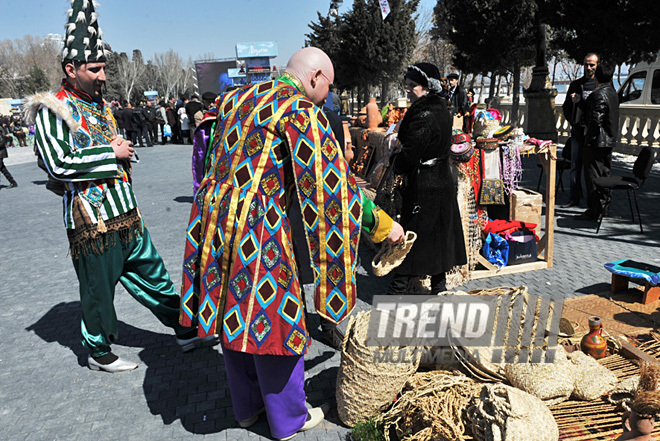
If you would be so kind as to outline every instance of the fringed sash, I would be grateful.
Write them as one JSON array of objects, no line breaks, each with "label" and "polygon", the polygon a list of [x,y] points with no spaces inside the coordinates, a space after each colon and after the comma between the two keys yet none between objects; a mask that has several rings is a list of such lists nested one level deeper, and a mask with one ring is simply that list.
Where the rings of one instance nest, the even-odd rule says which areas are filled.
[{"label": "fringed sash", "polygon": [[66,229],[70,245],[70,255],[74,260],[92,253],[97,255],[101,254],[106,250],[116,245],[118,238],[121,243],[128,243],[143,234],[140,212],[137,208],[129,211],[114,218],[105,221],[105,231],[100,231],[99,226],[91,221],[79,197],[74,197],[72,212],[75,229]]}]

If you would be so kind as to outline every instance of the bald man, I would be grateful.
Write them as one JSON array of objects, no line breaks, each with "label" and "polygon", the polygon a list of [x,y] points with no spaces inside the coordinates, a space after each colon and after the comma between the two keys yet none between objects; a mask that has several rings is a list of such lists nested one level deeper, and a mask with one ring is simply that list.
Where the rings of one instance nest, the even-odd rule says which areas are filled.
[{"label": "bald man", "polygon": [[181,324],[198,324],[199,337],[220,333],[227,376],[235,417],[243,428],[252,426],[265,411],[273,438],[287,439],[318,424],[325,417],[322,408],[306,409],[304,387],[304,355],[310,343],[289,214],[293,197],[297,199],[314,276],[315,308],[321,317],[338,324],[349,315],[356,303],[355,272],[360,231],[365,231],[376,243],[385,240],[396,242],[403,238],[403,229],[378,208],[362,196],[319,105],[325,100],[334,77],[332,63],[325,53],[315,48],[305,48],[293,54],[281,78],[226,93],[217,99],[217,112],[209,140],[203,175],[192,208],[188,230],[184,266],[181,313]]}]

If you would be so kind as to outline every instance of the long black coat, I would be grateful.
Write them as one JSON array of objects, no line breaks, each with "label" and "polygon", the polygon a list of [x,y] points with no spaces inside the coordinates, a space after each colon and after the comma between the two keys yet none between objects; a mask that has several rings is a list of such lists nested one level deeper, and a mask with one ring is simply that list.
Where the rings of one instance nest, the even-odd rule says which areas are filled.
[{"label": "long black coat", "polygon": [[[402,145],[402,151],[396,157],[394,163],[396,173],[407,175],[407,183],[403,196],[401,223],[405,230],[415,231],[418,237],[406,259],[397,270],[397,274],[416,275],[436,275],[447,271],[457,265],[462,265],[467,263],[461,220],[456,195],[456,189],[450,167],[450,150],[452,131],[450,115],[447,109],[447,101],[438,95],[428,94],[412,104],[401,123],[398,138]],[[434,165],[422,164],[431,160],[436,160]]]}]

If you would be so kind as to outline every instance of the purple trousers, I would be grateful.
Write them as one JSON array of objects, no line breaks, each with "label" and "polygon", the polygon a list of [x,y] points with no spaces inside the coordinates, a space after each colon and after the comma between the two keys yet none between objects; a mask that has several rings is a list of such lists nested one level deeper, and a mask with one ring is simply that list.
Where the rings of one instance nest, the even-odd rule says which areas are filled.
[{"label": "purple trousers", "polygon": [[248,419],[258,413],[265,408],[272,436],[276,438],[285,438],[297,432],[306,422],[308,411],[305,405],[306,397],[304,390],[304,356],[253,355],[223,348],[224,359],[235,419],[239,421]]}]

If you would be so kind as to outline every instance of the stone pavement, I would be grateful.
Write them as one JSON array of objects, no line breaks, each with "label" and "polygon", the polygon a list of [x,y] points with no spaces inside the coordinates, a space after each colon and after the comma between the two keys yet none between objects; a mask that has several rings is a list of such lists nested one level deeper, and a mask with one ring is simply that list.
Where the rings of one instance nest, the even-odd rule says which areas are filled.
[{"label": "stone pavement", "polygon": [[[10,190],[0,176],[0,218],[3,258],[0,267],[0,408],[0,439],[7,440],[116,440],[181,440],[199,439],[222,440],[269,439],[269,428],[264,418],[249,430],[239,429],[234,421],[221,352],[210,347],[182,355],[176,346],[171,332],[118,286],[115,304],[120,322],[120,337],[113,349],[122,357],[141,363],[136,371],[114,375],[90,371],[86,366],[86,354],[79,342],[80,314],[76,277],[67,253],[67,239],[62,227],[60,199],[45,189],[45,174],[36,166],[31,149],[10,149],[7,164],[20,186]],[[568,217],[580,211],[557,209],[554,268],[472,281],[459,289],[467,290],[486,287],[528,285],[532,293],[550,296],[571,296],[608,290],[609,273],[601,265],[615,259],[628,257],[659,263],[660,209],[656,201],[660,190],[660,173],[656,168],[639,195],[645,233],[640,234],[638,225],[631,224],[625,194],[615,194],[615,201],[599,234],[595,235],[595,223],[579,222]],[[134,167],[135,192],[154,241],[177,287],[180,283],[184,238],[191,201],[190,146],[167,146],[137,149],[142,161]],[[306,356],[306,388],[309,404],[334,403],[334,385],[340,357],[336,351],[315,341]],[[385,292],[389,279],[378,279],[369,271],[373,251],[362,245],[360,253],[363,265],[358,269],[359,308],[367,308],[373,295]],[[313,430],[297,436],[299,440],[345,440],[350,430],[342,426],[334,409],[325,423]],[[535,189],[538,176],[535,157],[524,160],[526,172],[523,187]],[[629,172],[630,165],[615,159],[615,172]],[[565,203],[568,193],[559,191],[557,204]],[[310,314],[311,328],[318,327],[318,315]]]}]

